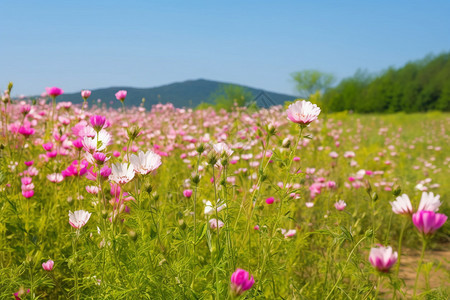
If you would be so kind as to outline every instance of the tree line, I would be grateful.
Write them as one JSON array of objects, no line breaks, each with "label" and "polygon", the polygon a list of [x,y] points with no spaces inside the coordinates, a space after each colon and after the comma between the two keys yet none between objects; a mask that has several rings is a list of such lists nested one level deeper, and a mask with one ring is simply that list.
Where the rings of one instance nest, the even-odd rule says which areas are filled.
[{"label": "tree line", "polygon": [[334,112],[347,110],[361,113],[384,112],[420,112],[433,110],[450,111],[450,53],[444,53],[436,56],[430,55],[421,60],[410,62],[398,69],[390,68],[378,75],[374,75],[364,71],[358,70],[353,77],[343,79],[336,87],[324,89],[320,102],[329,112]]}]

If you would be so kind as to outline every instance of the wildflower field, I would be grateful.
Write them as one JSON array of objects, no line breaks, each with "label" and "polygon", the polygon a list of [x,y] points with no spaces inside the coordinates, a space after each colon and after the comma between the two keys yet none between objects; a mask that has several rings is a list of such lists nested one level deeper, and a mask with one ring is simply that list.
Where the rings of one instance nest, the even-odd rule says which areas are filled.
[{"label": "wildflower field", "polygon": [[8,90],[3,97],[0,173],[0,299],[255,299],[449,299],[450,289],[448,199],[450,195],[450,115],[442,113],[380,115],[326,114],[308,101],[297,100],[289,106],[255,110],[236,107],[230,112],[207,109],[197,110],[176,108],[169,104],[154,105],[150,110],[143,107],[127,107],[126,91],[117,92],[116,98],[124,104],[121,110],[113,109],[91,101],[89,91],[83,91],[84,105],[56,101],[61,89],[50,88],[47,95],[35,100],[10,100]]}]

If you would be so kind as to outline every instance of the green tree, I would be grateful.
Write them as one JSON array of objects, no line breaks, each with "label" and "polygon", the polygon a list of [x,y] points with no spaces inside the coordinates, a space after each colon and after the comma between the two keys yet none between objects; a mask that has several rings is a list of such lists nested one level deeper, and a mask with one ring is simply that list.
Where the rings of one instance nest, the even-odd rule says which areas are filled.
[{"label": "green tree", "polygon": [[224,109],[228,111],[231,111],[233,106],[241,107],[247,105],[253,98],[253,94],[249,91],[241,86],[235,85],[227,85],[220,87],[217,91],[213,93],[211,97],[215,105],[217,110]]},{"label": "green tree", "polygon": [[310,95],[315,93],[318,91],[322,93],[326,90],[331,87],[331,85],[335,82],[336,78],[333,74],[321,72],[317,70],[303,70],[305,71],[296,72],[291,75],[296,83],[296,88],[300,94],[305,97],[309,97]]}]

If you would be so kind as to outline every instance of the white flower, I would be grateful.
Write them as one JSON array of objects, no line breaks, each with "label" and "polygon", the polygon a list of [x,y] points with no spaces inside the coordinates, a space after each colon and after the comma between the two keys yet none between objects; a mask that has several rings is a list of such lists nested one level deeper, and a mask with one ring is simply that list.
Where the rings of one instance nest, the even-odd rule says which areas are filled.
[{"label": "white flower", "polygon": [[112,165],[112,171],[110,177],[109,175],[109,180],[114,182],[118,184],[125,184],[129,182],[134,178],[135,174],[134,170],[132,165],[127,163],[118,163]]},{"label": "white flower", "polygon": [[434,196],[433,192],[423,192],[422,195],[420,203],[418,209],[418,211],[431,211],[436,212],[438,211],[441,204],[442,204],[439,199],[440,199],[440,195],[438,195]]},{"label": "white flower", "polygon": [[161,157],[157,154],[150,150],[145,153],[143,151],[139,151],[138,156],[134,154],[131,155],[130,160],[130,161],[133,166],[135,171],[140,174],[145,175],[157,169],[161,164]]},{"label": "white flower", "polygon": [[83,210],[79,210],[74,212],[69,211],[69,222],[71,226],[77,229],[78,229],[84,226],[88,221],[91,215],[92,214],[88,212]]},{"label": "white flower", "polygon": [[233,154],[233,150],[225,143],[224,142],[220,142],[220,143],[213,144],[213,147],[214,151],[219,155],[223,155],[221,154],[226,153],[227,156],[231,156]]},{"label": "white flower", "polygon": [[397,197],[395,202],[390,202],[390,203],[392,207],[392,211],[397,214],[411,214],[413,213],[413,209],[409,198],[408,195],[404,194],[402,195]]},{"label": "white flower", "polygon": [[83,139],[82,143],[86,151],[91,152],[100,152],[106,149],[106,147],[112,143],[112,138],[111,134],[106,131],[107,130],[102,129],[92,137],[86,136]]},{"label": "white flower", "polygon": [[[205,204],[204,214],[207,215],[212,215],[214,212],[215,214],[215,208],[210,201],[206,201]],[[217,207],[217,212],[219,212],[226,207],[226,203],[222,204],[220,200],[218,200]]]},{"label": "white flower", "polygon": [[62,181],[64,178],[62,174],[60,173],[55,173],[47,175],[47,179],[52,182],[54,183],[58,183]]},{"label": "white flower", "polygon": [[301,101],[297,101],[289,106],[287,110],[287,118],[291,121],[303,125],[307,125],[316,120],[321,111],[321,110],[317,105],[312,103],[308,101],[303,100]]}]

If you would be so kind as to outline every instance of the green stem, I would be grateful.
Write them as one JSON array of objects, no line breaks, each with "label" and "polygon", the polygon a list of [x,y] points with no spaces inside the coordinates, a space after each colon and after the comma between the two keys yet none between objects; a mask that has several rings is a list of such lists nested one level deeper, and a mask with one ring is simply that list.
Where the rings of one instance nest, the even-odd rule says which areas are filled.
[{"label": "green stem", "polygon": [[415,299],[416,295],[418,280],[421,268],[423,261],[425,251],[426,247],[426,237],[423,236],[422,239],[423,244],[422,247],[421,256],[420,258],[418,267],[415,281],[414,288],[413,296]]},{"label": "green stem", "polygon": [[382,276],[378,275],[378,279],[376,289],[375,295],[374,299],[377,299],[380,289],[381,286]]},{"label": "green stem", "polygon": [[401,255],[402,255],[401,251],[402,245],[403,236],[407,223],[410,220],[405,218],[400,234],[399,238],[398,247],[398,259],[397,266],[395,271],[395,275],[398,276],[401,260]]},{"label": "green stem", "polygon": [[326,299],[329,299],[335,289],[342,278],[344,272],[354,252],[361,242],[365,240],[367,237],[368,236],[364,236],[363,238],[358,241],[358,242],[353,248],[348,256],[344,266],[341,271],[339,276],[336,282],[331,290],[327,296]]},{"label": "green stem", "polygon": [[77,242],[79,235],[79,229],[77,229],[76,236],[77,237],[73,238],[72,243],[74,259],[74,263],[75,287],[75,299],[79,300],[79,293],[78,288],[79,290],[78,281],[78,271],[77,252]]}]

